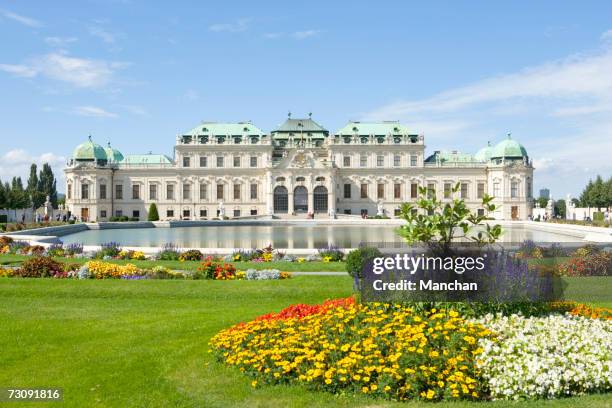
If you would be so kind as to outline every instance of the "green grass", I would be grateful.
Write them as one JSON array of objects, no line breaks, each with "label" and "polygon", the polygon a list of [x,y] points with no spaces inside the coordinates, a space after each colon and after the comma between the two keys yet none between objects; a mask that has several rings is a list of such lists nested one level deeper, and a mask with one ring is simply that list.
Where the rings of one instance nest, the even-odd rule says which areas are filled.
[{"label": "green grass", "polygon": [[[36,387],[63,387],[65,396],[63,407],[371,407],[490,407],[610,407],[610,394],[549,401],[535,401],[508,404],[504,402],[492,403],[395,404],[373,400],[363,396],[337,396],[294,386],[251,388],[249,379],[238,371],[216,362],[208,352],[207,341],[218,331],[231,325],[271,311],[277,311],[292,303],[313,303],[350,294],[352,282],[349,277],[300,276],[286,281],[175,281],[67,280],[0,278],[0,386]],[[579,300],[587,300],[594,291],[610,293],[605,278],[576,278],[570,280],[567,293]],[[45,404],[36,402],[31,407],[60,406],[56,403]]]},{"label": "green grass", "polygon": [[[321,271],[346,272],[346,267],[344,262],[319,262],[305,262],[301,263],[295,262],[268,262],[264,263],[248,262],[230,262],[239,270],[244,270],[252,268],[258,270],[270,268],[293,272],[297,271],[304,272]],[[141,261],[131,260],[108,260],[107,262],[122,264],[131,263],[142,268],[151,268],[157,265],[162,265],[174,270],[196,270],[201,263],[197,261],[187,261],[183,262],[177,261],[169,261],[145,260]],[[0,265],[18,265],[29,257],[28,256],[20,255],[2,254],[0,257]],[[73,258],[55,257],[56,260],[66,263],[77,263],[82,264],[91,260],[83,258]]]}]

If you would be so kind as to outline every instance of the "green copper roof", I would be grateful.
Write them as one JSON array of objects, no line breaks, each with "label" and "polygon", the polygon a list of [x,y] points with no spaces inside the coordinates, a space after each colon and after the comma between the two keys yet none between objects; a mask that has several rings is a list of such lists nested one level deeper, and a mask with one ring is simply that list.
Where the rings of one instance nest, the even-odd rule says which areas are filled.
[{"label": "green copper roof", "polygon": [[452,152],[446,151],[436,151],[433,155],[429,156],[425,161],[426,163],[430,163],[443,162],[441,163],[450,162],[475,162],[476,160],[472,155],[464,153],[453,151]]},{"label": "green copper roof", "polygon": [[481,149],[475,154],[474,158],[479,161],[485,162],[489,160],[490,160],[491,156],[492,156],[493,148],[490,143],[491,142],[487,142],[487,146]]},{"label": "green copper roof", "polygon": [[303,132],[320,133],[322,132],[328,134],[327,130],[310,118],[294,119],[288,118],[285,122],[272,132],[286,132],[299,133]]},{"label": "green copper roof", "polygon": [[337,135],[373,135],[394,135],[410,134],[408,128],[402,125],[397,121],[371,122],[362,122],[352,121],[336,132]]},{"label": "green copper roof", "polygon": [[73,159],[79,161],[107,160],[107,156],[105,151],[103,147],[93,142],[93,141],[90,135],[87,141],[76,147],[73,153]]},{"label": "green copper roof", "polygon": [[508,138],[502,141],[495,146],[492,152],[491,158],[519,158],[528,157],[527,151],[521,144],[514,140],[508,134]]},{"label": "green copper roof", "polygon": [[128,155],[123,159],[122,164],[140,165],[149,164],[171,164],[172,160],[166,156],[161,154],[146,154],[142,155]]},{"label": "green copper roof", "polygon": [[186,136],[210,135],[208,136],[221,135],[262,135],[265,133],[256,126],[249,122],[226,123],[208,122],[204,122],[183,134]]},{"label": "green copper roof", "polygon": [[122,161],[123,159],[124,161],[124,157],[122,153],[116,149],[112,148],[110,142],[106,146],[105,151],[109,162],[117,163]]}]

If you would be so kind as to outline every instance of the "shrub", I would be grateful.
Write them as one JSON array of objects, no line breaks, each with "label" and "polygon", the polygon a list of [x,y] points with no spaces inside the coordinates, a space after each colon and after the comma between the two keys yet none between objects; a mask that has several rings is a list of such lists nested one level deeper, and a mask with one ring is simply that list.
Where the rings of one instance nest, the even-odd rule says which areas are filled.
[{"label": "shrub", "polygon": [[113,258],[117,257],[122,250],[119,243],[113,242],[110,242],[101,244],[101,249],[95,253],[93,257],[96,259],[103,259],[107,257]]},{"label": "shrub", "polygon": [[178,247],[173,244],[169,243],[163,246],[160,252],[156,255],[156,259],[161,260],[178,260],[180,255],[180,250],[179,252]]},{"label": "shrub", "polygon": [[128,220],[133,222],[136,221],[140,221],[139,217],[129,217],[129,219]]},{"label": "shrub", "polygon": [[204,257],[204,256],[201,251],[200,251],[196,249],[192,249],[186,251],[179,255],[179,260],[182,261],[201,261]]},{"label": "shrub", "polygon": [[64,271],[63,264],[60,263],[47,256],[35,256],[28,259],[22,263],[21,267],[16,271],[16,276],[37,278],[44,277],[52,277],[56,274]]},{"label": "shrub", "polygon": [[0,247],[8,246],[9,245],[14,241],[13,238],[12,238],[8,236],[0,236]]},{"label": "shrub", "polygon": [[558,266],[559,274],[563,276],[612,276],[612,253],[603,251],[593,252],[583,256],[575,256]]},{"label": "shrub", "polygon": [[130,219],[126,216],[112,216],[114,217],[110,217],[109,220],[111,222],[125,222],[129,220]]},{"label": "shrub", "polygon": [[352,251],[347,255],[346,264],[346,269],[349,274],[353,277],[361,278],[363,269],[367,262],[372,260],[373,258],[382,256],[382,254],[378,248],[374,247],[361,247]]},{"label": "shrub", "polygon": [[227,280],[235,279],[236,275],[236,271],[235,267],[231,264],[218,262],[211,257],[207,257],[205,261],[199,266],[193,276],[194,279],[204,279]]},{"label": "shrub", "polygon": [[47,248],[46,252],[47,256],[55,257],[59,257],[64,256],[65,252],[62,243],[54,243]]},{"label": "shrub", "polygon": [[98,261],[91,261],[86,263],[90,275],[96,279],[121,278],[125,276],[142,275],[137,267],[132,264],[128,264],[122,265]]},{"label": "shrub", "polygon": [[329,245],[326,247],[322,247],[317,250],[320,257],[324,260],[335,262],[342,261],[344,257],[344,252],[334,245]]},{"label": "shrub", "polygon": [[151,203],[148,213],[148,221],[159,221],[159,216],[156,204],[155,203]]},{"label": "shrub", "polygon": [[0,278],[7,277],[11,277],[15,276],[16,272],[17,271],[13,268],[0,267]]},{"label": "shrub", "polygon": [[156,266],[151,270],[146,272],[146,277],[153,279],[185,279],[186,275],[181,272],[171,270],[163,266]]},{"label": "shrub", "polygon": [[246,262],[254,260],[259,258],[262,256],[263,252],[262,250],[254,249],[250,250],[239,250],[232,253],[231,258],[232,261],[242,261]]}]

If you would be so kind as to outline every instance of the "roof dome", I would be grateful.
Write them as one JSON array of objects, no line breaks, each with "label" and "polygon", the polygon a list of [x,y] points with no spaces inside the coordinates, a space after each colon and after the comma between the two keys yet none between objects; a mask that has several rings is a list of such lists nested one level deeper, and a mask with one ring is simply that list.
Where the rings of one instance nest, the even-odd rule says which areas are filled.
[{"label": "roof dome", "polygon": [[528,157],[527,151],[521,144],[514,140],[508,134],[508,138],[502,141],[495,146],[491,154],[491,158],[521,158]]},{"label": "roof dome", "polygon": [[76,147],[73,153],[73,159],[77,161],[107,161],[107,155],[103,147],[93,142],[91,136],[89,136],[88,141],[85,142]]},{"label": "roof dome", "polygon": [[112,148],[110,142],[108,142],[107,147],[104,149],[108,160],[110,162],[116,163],[124,160],[124,156],[123,155],[119,150]]},{"label": "roof dome", "polygon": [[487,146],[482,148],[476,153],[474,157],[477,161],[481,161],[484,162],[489,161],[492,155],[493,151],[493,147],[492,147],[490,142],[487,142]]}]

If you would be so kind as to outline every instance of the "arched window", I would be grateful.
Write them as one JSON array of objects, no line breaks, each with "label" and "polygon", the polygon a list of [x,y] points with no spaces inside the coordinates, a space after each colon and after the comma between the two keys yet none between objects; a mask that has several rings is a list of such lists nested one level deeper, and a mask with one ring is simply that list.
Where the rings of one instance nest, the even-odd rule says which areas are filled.
[{"label": "arched window", "polygon": [[328,208],[328,191],[326,187],[322,186],[318,186],[313,190],[314,206],[314,213],[323,213],[327,212]]},{"label": "arched window", "polygon": [[298,182],[304,182],[305,180],[305,178],[301,176],[299,177],[297,177],[296,180]]},{"label": "arched window", "polygon": [[273,195],[273,199],[274,213],[288,213],[288,191],[286,187],[282,186],[277,186],[274,190]]},{"label": "arched window", "polygon": [[297,186],[294,191],[294,212],[304,212],[308,211],[308,192],[305,186]]},{"label": "arched window", "polygon": [[280,176],[282,177],[277,177],[276,180],[276,182],[284,182],[286,180],[285,177],[284,177]]}]

